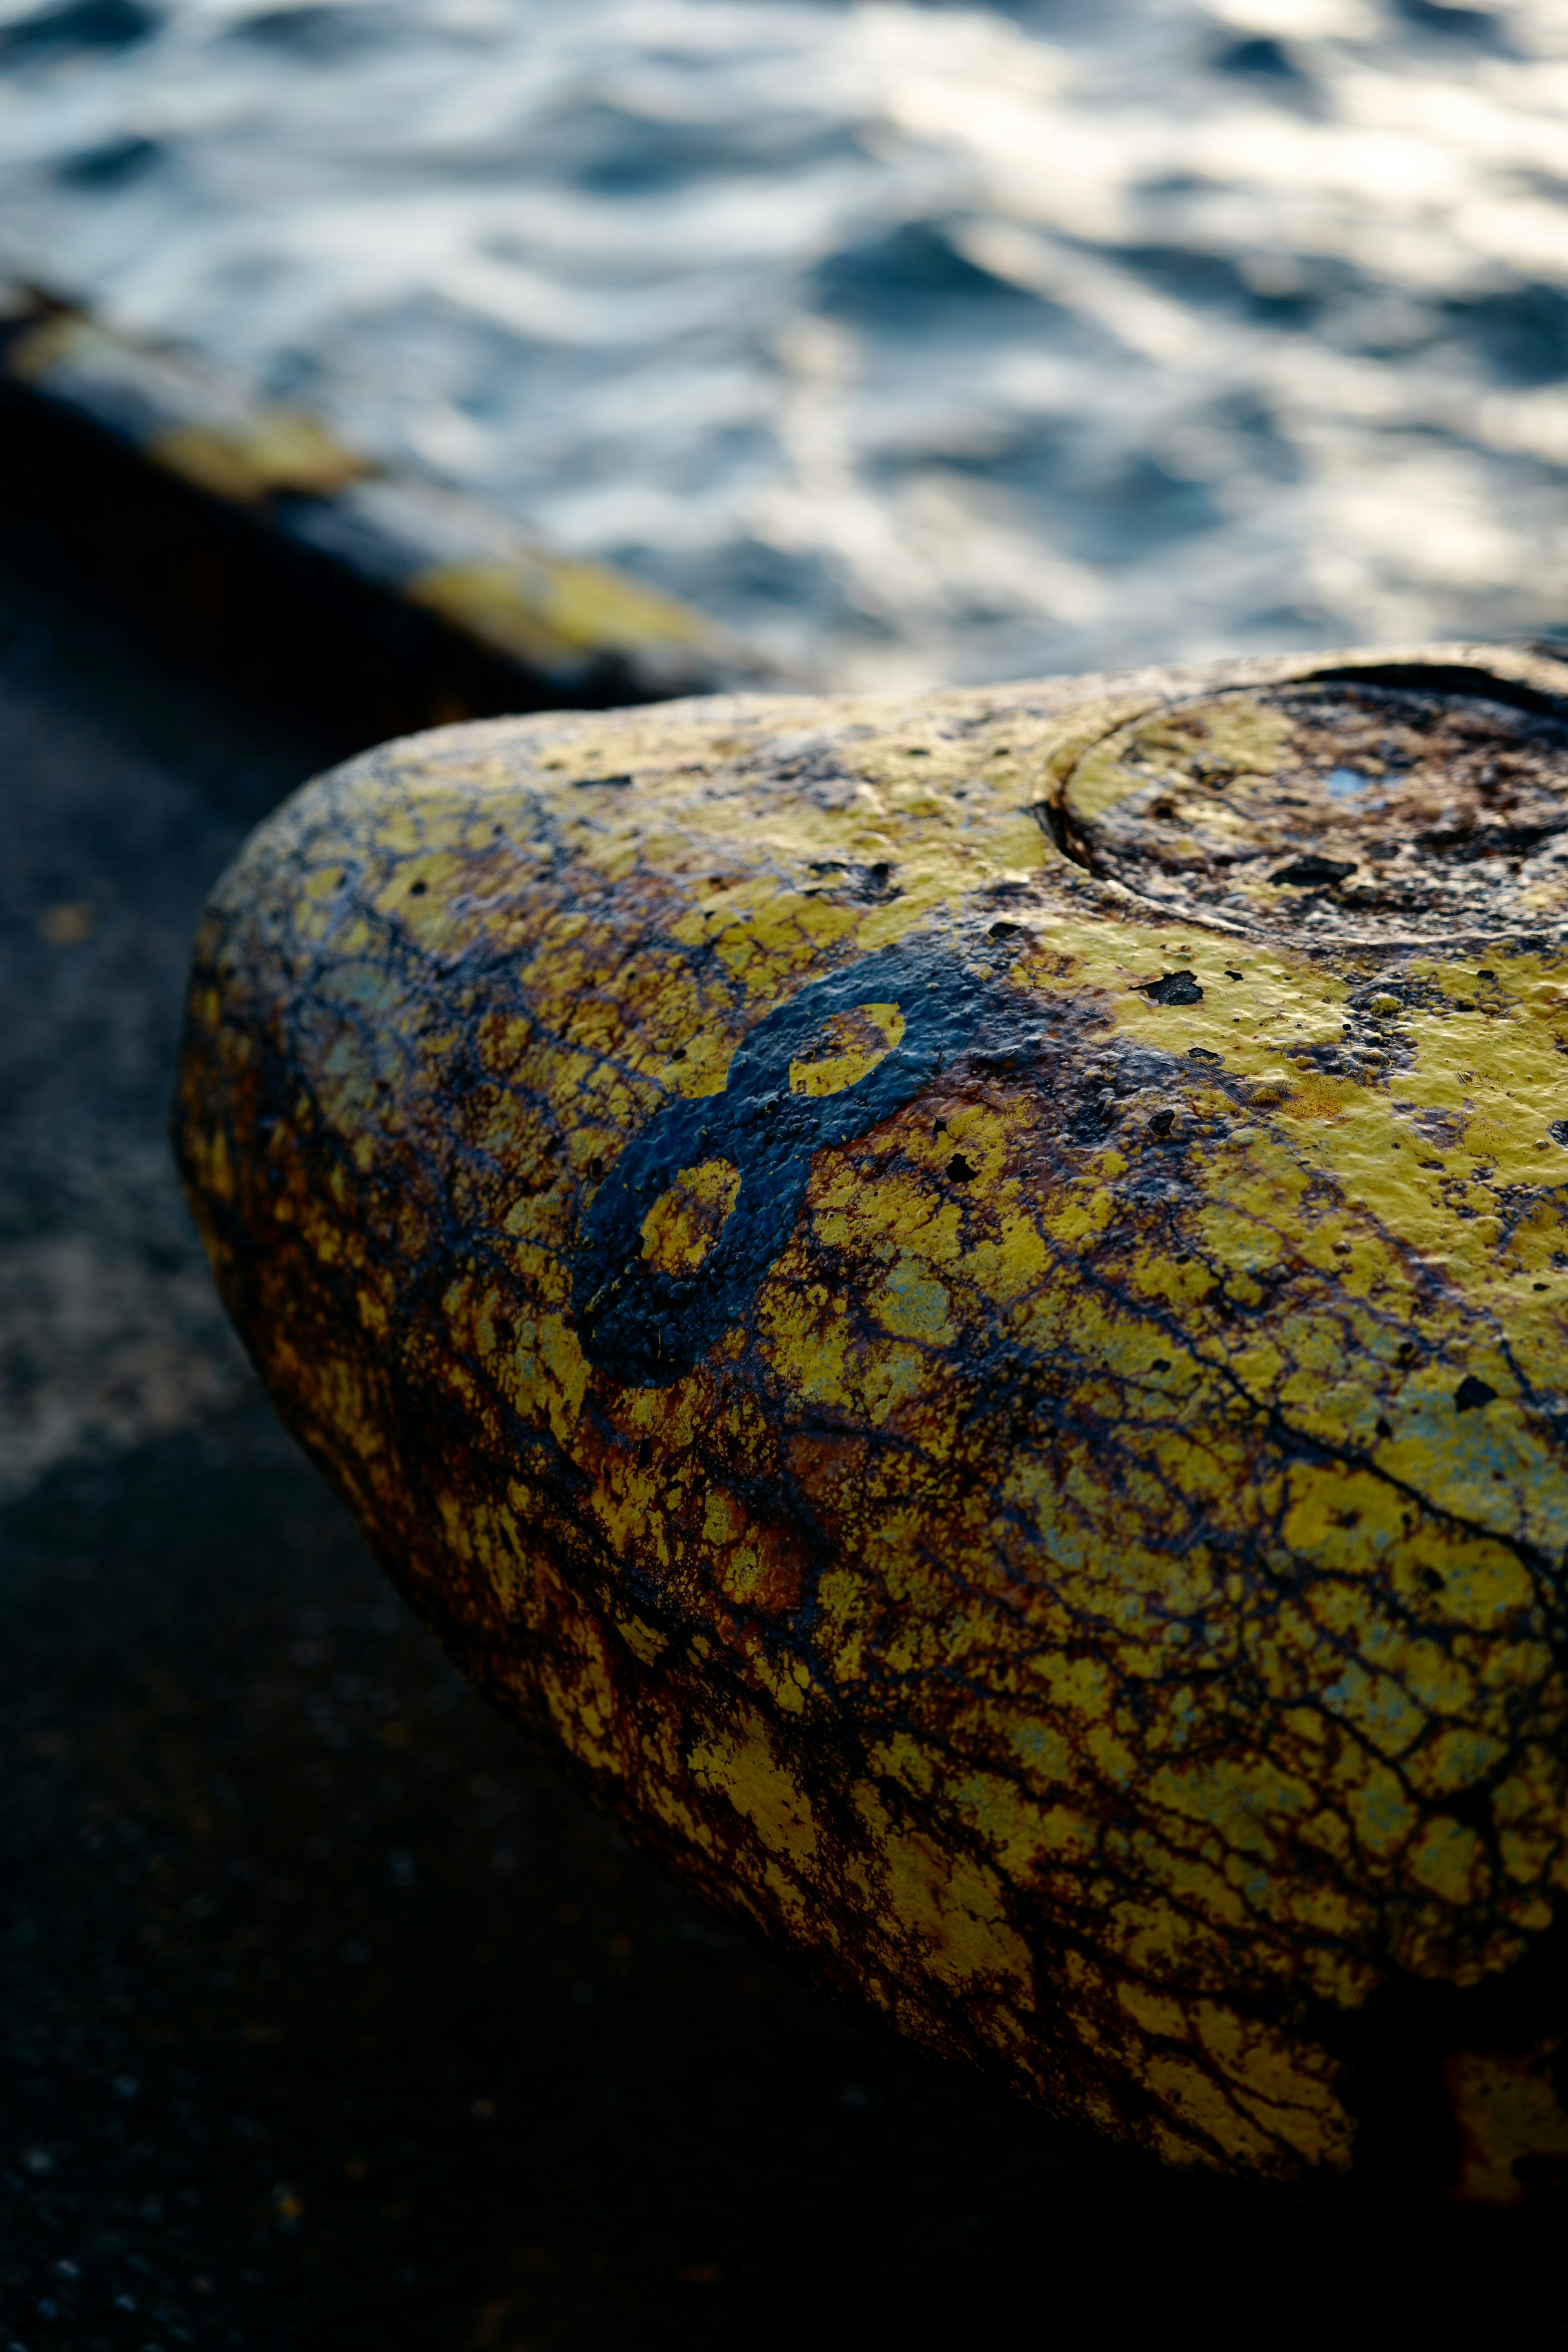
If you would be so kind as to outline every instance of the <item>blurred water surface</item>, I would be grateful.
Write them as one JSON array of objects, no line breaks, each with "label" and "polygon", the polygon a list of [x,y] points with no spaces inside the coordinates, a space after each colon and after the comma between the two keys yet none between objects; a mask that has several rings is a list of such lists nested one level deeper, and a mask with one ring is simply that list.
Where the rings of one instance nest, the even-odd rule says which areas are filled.
[{"label": "blurred water surface", "polygon": [[241,369],[268,393],[317,405],[373,453],[415,459],[575,548],[614,558],[680,591],[817,677],[869,684],[983,677],[1227,648],[1562,627],[1568,603],[1568,0],[1461,8],[1424,0],[1034,0],[1006,9],[790,0],[0,0],[0,240],[16,265]]}]

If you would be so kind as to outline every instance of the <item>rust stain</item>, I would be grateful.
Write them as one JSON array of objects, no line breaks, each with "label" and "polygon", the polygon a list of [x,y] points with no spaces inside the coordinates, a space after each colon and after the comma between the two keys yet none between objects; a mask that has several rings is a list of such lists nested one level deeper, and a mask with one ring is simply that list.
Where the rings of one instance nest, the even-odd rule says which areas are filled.
[{"label": "rust stain", "polygon": [[1568,2171],[1568,2116],[1552,2073],[1562,2042],[1555,2036],[1536,2049],[1521,2053],[1461,2053],[1446,2059],[1442,2072],[1463,2137],[1464,2156],[1456,2192],[1462,2201],[1507,2206],[1522,2202],[1528,2189],[1521,2166],[1542,2166],[1555,2182]]}]

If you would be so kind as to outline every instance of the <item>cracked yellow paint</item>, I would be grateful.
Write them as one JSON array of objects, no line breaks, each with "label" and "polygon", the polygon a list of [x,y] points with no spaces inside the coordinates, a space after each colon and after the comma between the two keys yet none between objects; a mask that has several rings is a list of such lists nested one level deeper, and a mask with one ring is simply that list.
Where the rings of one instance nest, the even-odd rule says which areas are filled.
[{"label": "cracked yellow paint", "polygon": [[[1321,859],[1310,829],[1374,774],[1379,710],[1414,760],[1426,698],[1488,815],[1479,752],[1491,708],[1542,823],[1568,675],[1544,660],[1462,648],[1324,668],[1281,662],[1219,675],[966,690],[899,703],[739,700],[485,723],[388,746],[310,789],[257,835],[214,899],[193,977],[179,1126],[186,1180],[220,1285],[289,1421],[349,1497],[381,1558],[467,1667],[689,1880],[922,2045],[985,2066],[1051,2108],[1179,2162],[1284,2176],[1376,2153],[1390,2058],[1445,2008],[1419,2063],[1453,2105],[1460,2189],[1497,2200],[1552,2155],[1560,2017],[1539,2015],[1568,1875],[1568,943],[1529,926],[1393,936],[1403,884],[1358,939],[1346,859]],[[1254,829],[1289,824],[1324,919],[1267,877],[1222,891],[1242,802]],[[1441,910],[1481,907],[1440,826]],[[1326,765],[1341,721],[1360,730],[1351,782]]]},{"label": "cracked yellow paint", "polygon": [[816,1097],[840,1093],[867,1076],[901,1042],[906,1023],[897,1003],[868,1003],[831,1016],[820,1045],[809,1059],[804,1056],[790,1062],[789,1081],[792,1093]]},{"label": "cracked yellow paint", "polygon": [[692,1272],[701,1264],[721,1234],[723,1225],[734,1205],[740,1184],[740,1171],[728,1160],[715,1159],[679,1171],[674,1184],[650,1207],[639,1229],[642,1256],[651,1264],[668,1272]]}]

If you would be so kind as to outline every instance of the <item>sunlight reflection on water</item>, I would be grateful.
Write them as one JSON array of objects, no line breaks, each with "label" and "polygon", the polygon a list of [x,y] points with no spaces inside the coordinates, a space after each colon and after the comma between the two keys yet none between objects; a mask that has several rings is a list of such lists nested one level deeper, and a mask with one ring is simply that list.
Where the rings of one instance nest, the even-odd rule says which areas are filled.
[{"label": "sunlight reflection on water", "polygon": [[999,10],[744,0],[327,0],[258,9],[241,0],[0,0],[0,236],[21,268],[243,368],[269,392],[315,404],[367,449],[437,470],[573,547],[614,558],[687,594],[784,657],[833,678],[871,684],[997,676],[1228,648],[1552,628],[1568,621],[1568,0],[1482,9],[1407,0],[1062,0]]}]

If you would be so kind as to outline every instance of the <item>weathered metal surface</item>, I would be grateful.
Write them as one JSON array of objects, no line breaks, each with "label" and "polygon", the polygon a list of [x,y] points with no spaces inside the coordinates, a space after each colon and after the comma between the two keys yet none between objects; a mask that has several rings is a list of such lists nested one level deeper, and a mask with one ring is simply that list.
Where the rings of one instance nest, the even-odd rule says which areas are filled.
[{"label": "weathered metal surface", "polygon": [[1050,2108],[1174,2160],[1280,2176],[1352,2161],[1360,2121],[1408,2106],[1414,2138],[1472,2195],[1507,2200],[1568,2146],[1553,2056],[1568,2015],[1553,1906],[1568,1876],[1563,1571],[1568,1548],[1568,941],[1557,845],[1568,850],[1568,668],[1532,656],[1449,650],[946,693],[907,704],[739,699],[474,725],[391,744],[311,786],[259,831],[218,890],[196,950],[178,1122],[186,1181],[221,1288],[286,1417],[350,1499],[380,1558],[468,1670],[684,1876],[923,2046],[989,2067]]}]

